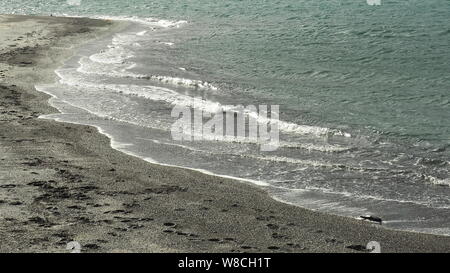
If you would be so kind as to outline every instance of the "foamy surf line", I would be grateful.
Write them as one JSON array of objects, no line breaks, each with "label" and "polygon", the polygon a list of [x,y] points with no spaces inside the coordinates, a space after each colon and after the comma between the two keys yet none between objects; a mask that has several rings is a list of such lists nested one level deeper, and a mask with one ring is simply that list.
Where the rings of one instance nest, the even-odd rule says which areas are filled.
[{"label": "foamy surf line", "polygon": [[[114,35],[110,44],[100,52],[96,52],[88,57],[84,57],[79,60],[80,67],[76,70],[81,73],[92,74],[114,77],[132,78],[137,79],[148,80],[170,85],[198,89],[209,89],[217,92],[219,88],[208,82],[195,79],[190,79],[161,75],[136,74],[128,71],[138,65],[130,59],[135,57],[135,52],[124,47],[141,47],[141,43],[148,30],[142,30],[144,31],[122,33],[118,33]],[[185,21],[172,21],[151,19],[147,18],[146,23],[140,22],[142,19],[115,17],[101,17],[97,17],[101,19],[109,18],[133,22],[146,25],[157,25],[163,28],[179,27],[183,24],[188,23]],[[161,43],[172,47],[175,43],[167,42],[162,42],[158,41],[157,43]],[[183,71],[186,71],[186,68],[178,68]]]},{"label": "foamy surf line", "polygon": [[[80,66],[77,68],[77,72],[87,74],[121,78],[131,78],[139,80],[148,80],[175,86],[180,86],[197,89],[209,89],[215,91],[219,89],[211,84],[205,81],[196,80],[177,77],[155,75],[137,74],[127,71],[137,66],[135,62],[125,63],[124,64],[123,59],[120,55],[113,57],[106,57],[100,58],[99,54],[106,54],[107,51],[94,54],[89,57],[82,57],[79,62]],[[107,67],[105,64],[115,65],[115,67]],[[127,56],[133,57],[131,53]]]},{"label": "foamy surf line", "polygon": [[218,174],[202,169],[197,168],[193,168],[169,164],[159,162],[150,157],[143,157],[136,154],[125,149],[124,148],[134,144],[128,144],[115,141],[113,137],[107,133],[99,126],[93,126],[102,134],[106,136],[111,139],[111,147],[114,149],[124,153],[144,160],[152,164],[168,167],[178,168],[196,171],[208,175],[218,177],[235,180],[249,183],[257,185],[263,187],[267,187],[272,186],[266,182],[255,180],[242,178],[231,176]]},{"label": "foamy surf line", "polygon": [[[77,72],[88,74],[141,79],[154,81],[175,86],[181,86],[190,88],[207,89],[218,91],[217,87],[205,81],[188,79],[176,77],[156,75],[147,75],[137,74],[127,71],[136,66],[136,63],[127,61],[135,55],[120,46],[124,43],[134,42],[133,38],[145,35],[146,31],[140,31],[132,35],[126,34],[121,38],[120,34],[114,35],[111,45],[108,45],[107,49],[99,53],[95,53],[86,58],[80,58]],[[126,86],[114,85],[103,85],[102,87],[131,95],[135,95],[154,100],[162,100],[177,105],[195,106],[191,103],[196,100],[177,93],[172,90],[153,86],[147,86],[147,88],[151,88],[153,92],[142,92],[143,90],[138,90],[131,85]],[[262,123],[276,123],[282,132],[291,134],[324,136],[329,135],[342,136],[350,138],[351,134],[339,130],[306,125],[301,125],[289,122],[264,118],[259,117],[256,113],[246,113],[250,117],[256,118],[257,122]],[[117,16],[94,16],[91,18],[128,21],[149,25],[158,25],[166,28],[175,27],[179,27],[188,21],[176,21],[160,20],[152,18],[144,18]],[[209,112],[217,112],[220,104],[216,102],[206,101],[201,101],[194,104]],[[74,82],[66,79],[57,72],[56,72],[61,79],[59,82],[75,86],[84,81],[78,79]],[[164,94],[155,97],[153,93],[165,90]]]},{"label": "foamy surf line", "polygon": [[[54,103],[51,102],[54,100],[59,100],[57,97],[49,92],[45,91],[45,86],[35,86],[35,89],[40,92],[44,93],[50,96],[49,104],[60,112],[60,114],[52,114],[42,115],[37,118],[52,120],[59,122],[65,122],[80,125],[91,126],[96,128],[98,132],[104,135],[110,139],[110,146],[114,149],[123,153],[146,161],[152,164],[169,167],[179,168],[196,171],[208,175],[213,176],[245,182],[257,185],[263,187],[267,187],[272,186],[265,182],[256,180],[236,177],[232,176],[217,174],[203,169],[167,164],[159,162],[150,157],[144,157],[125,149],[135,144],[119,142],[115,140],[113,135],[107,133],[101,126],[84,123],[81,122],[69,121],[61,117],[57,117],[57,115],[68,115],[72,114],[64,111]],[[99,116],[89,111],[85,109],[82,109],[69,103],[61,100],[59,101],[63,103],[70,106],[87,112],[92,115]]]},{"label": "foamy surf line", "polygon": [[[112,149],[119,151],[123,153],[146,161],[152,164],[168,167],[174,168],[178,168],[195,171],[208,175],[218,177],[235,180],[248,183],[254,184],[258,186],[264,187],[268,187],[272,185],[265,182],[256,180],[236,177],[232,176],[217,174],[204,169],[194,168],[163,163],[157,161],[150,157],[144,157],[125,149],[135,144],[119,142],[115,140],[113,136],[107,133],[101,126],[72,121],[68,121],[61,117],[56,117],[55,114],[50,114],[48,115],[42,115],[37,118],[52,120],[59,122],[63,122],[80,125],[91,126],[96,128],[99,133],[106,136],[111,140],[110,145]],[[59,110],[61,114],[71,114],[69,113],[64,113]],[[51,106],[56,107],[55,104]]]},{"label": "foamy surf line", "polygon": [[[183,25],[188,23],[188,21],[184,20],[175,21],[160,19],[149,17],[125,16],[121,16],[99,15],[95,15],[83,16],[64,13],[56,13],[53,15],[60,17],[86,18],[105,20],[118,21],[124,21],[136,23],[150,27],[177,28],[181,27]],[[145,32],[141,32],[141,35],[145,34]]]},{"label": "foamy surf line", "polygon": [[[186,95],[178,93],[170,89],[156,86],[144,86],[117,84],[100,84],[87,82],[75,77],[69,78],[62,73],[72,69],[59,69],[54,72],[60,77],[59,83],[78,88],[92,88],[102,90],[110,90],[120,94],[124,94],[130,96],[136,96],[155,101],[161,101],[175,105],[180,105],[202,110],[211,113],[216,113],[224,110],[232,112],[238,111],[232,107],[224,106],[217,102],[199,99]],[[261,118],[253,112],[247,112],[246,114],[250,117],[254,117],[258,123],[276,123],[278,126],[280,131],[293,134],[304,135],[313,135],[322,136],[327,134],[340,136],[351,137],[350,134],[343,134],[341,131],[332,129],[292,123],[280,120],[268,118]],[[310,149],[315,148],[311,146]]]}]

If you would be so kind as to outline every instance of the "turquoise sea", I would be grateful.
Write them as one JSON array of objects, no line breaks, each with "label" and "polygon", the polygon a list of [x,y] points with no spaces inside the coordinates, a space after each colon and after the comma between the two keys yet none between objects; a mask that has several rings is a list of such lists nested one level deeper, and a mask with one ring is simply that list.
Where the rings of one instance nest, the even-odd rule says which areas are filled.
[{"label": "turquoise sea", "polygon": [[[369,6],[365,0],[285,0],[281,1],[247,0],[208,1],[204,0],[160,1],[77,0],[62,1],[0,0],[0,13],[70,16],[80,16],[130,21],[131,25],[121,32],[83,46],[72,59],[56,71],[59,81],[52,85],[38,86],[38,90],[54,95],[51,101],[63,114],[49,116],[55,119],[94,125],[112,138],[113,147],[156,163],[197,169],[218,175],[235,177],[265,187],[275,199],[309,208],[352,217],[367,214],[381,216],[389,227],[450,235],[450,2],[446,0],[381,0],[381,5]],[[261,152],[256,143],[220,141],[178,142],[170,138],[170,127],[174,120],[170,114],[174,105],[185,104],[192,97],[203,97],[207,107],[218,105],[280,105],[280,148],[272,152]]]}]

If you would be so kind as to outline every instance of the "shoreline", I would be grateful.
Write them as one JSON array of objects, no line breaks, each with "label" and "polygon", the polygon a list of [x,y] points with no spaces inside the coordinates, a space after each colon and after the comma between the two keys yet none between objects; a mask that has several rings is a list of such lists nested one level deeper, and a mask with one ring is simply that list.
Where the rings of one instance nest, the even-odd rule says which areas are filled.
[{"label": "shoreline", "polygon": [[[450,237],[391,230],[358,220],[311,211],[274,200],[265,191],[242,182],[205,174],[196,171],[151,164],[110,147],[111,140],[90,126],[72,124],[37,118],[57,111],[47,103],[49,96],[35,90],[34,85],[50,81],[55,78],[53,71],[59,62],[71,55],[68,48],[56,54],[52,51],[58,46],[110,33],[121,24],[106,21],[83,18],[1,15],[0,31],[7,39],[0,45],[1,65],[1,120],[5,130],[0,135],[2,155],[0,171],[3,177],[0,185],[1,239],[0,252],[65,252],[66,243],[73,240],[79,241],[85,252],[357,252],[363,250],[369,241],[380,241],[382,252],[450,252]],[[5,30],[5,24],[14,24],[14,31]],[[47,44],[38,44],[46,39]]]}]

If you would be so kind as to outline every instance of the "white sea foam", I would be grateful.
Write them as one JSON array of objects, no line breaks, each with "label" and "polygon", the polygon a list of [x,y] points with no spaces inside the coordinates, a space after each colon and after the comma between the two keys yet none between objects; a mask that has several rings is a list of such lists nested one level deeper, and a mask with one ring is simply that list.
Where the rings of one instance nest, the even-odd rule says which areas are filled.
[{"label": "white sea foam", "polygon": [[118,46],[110,45],[107,50],[105,50],[99,53],[91,55],[89,58],[93,61],[98,63],[107,64],[123,64],[128,59],[134,57],[134,55],[131,51],[127,50],[122,47]]},{"label": "white sea foam", "polygon": [[268,156],[264,157],[258,156],[249,155],[245,155],[244,157],[248,157],[260,160],[275,162],[281,162],[286,163],[297,164],[306,166],[319,167],[332,167],[335,166],[331,163],[324,162],[313,160],[307,160],[291,158],[287,157],[275,156]]},{"label": "white sea foam", "polygon": [[[153,80],[166,84],[202,89],[218,90],[218,88],[209,82],[198,80],[159,75],[152,75],[136,74],[126,71],[136,66],[136,64],[128,59],[135,57],[133,50],[126,49],[126,45],[136,45],[140,39],[136,37],[137,34],[118,34],[113,37],[111,46],[110,44],[107,49],[99,53],[93,54],[89,58],[93,63],[89,63],[85,58],[81,58],[80,62],[80,67],[78,71],[82,73],[97,74],[114,77],[122,77]],[[102,64],[97,66],[95,63]]]},{"label": "white sea foam", "polygon": [[189,96],[178,93],[170,89],[161,87],[153,86],[123,85],[125,84],[101,84],[88,82],[83,79],[78,77],[75,73],[71,73],[74,69],[62,69],[55,71],[60,78],[60,83],[81,88],[87,88],[103,90],[107,90],[128,95],[137,96],[156,101],[163,101],[171,104],[197,108],[207,112],[214,113],[222,110],[221,105],[216,102],[208,101],[197,98],[193,98]]},{"label": "white sea foam", "polygon": [[[372,193],[371,195],[359,193],[345,191],[341,191],[329,188],[320,187],[314,186],[305,186],[304,188],[300,189],[287,188],[278,186],[274,186],[272,187],[294,192],[302,192],[313,191],[326,194],[330,194],[344,196],[348,198],[352,198],[354,200],[373,200],[383,202],[390,202],[404,204],[412,204],[419,205],[424,207],[440,209],[449,209],[449,206],[438,206],[432,205],[426,201],[410,200],[406,200],[393,198],[389,198],[382,196],[378,193]],[[323,202],[323,200],[318,200],[319,202]]]},{"label": "white sea foam", "polygon": [[427,176],[428,181],[435,185],[444,186],[450,186],[450,178],[441,179],[431,176]]},{"label": "white sea foam", "polygon": [[142,31],[135,34],[138,36],[144,36],[147,32],[147,30],[146,30],[144,31]]},{"label": "white sea foam", "polygon": [[[79,62],[80,66],[77,69],[78,72],[86,74],[94,74],[117,78],[117,77],[128,78],[151,80],[166,84],[177,86],[181,86],[189,88],[201,89],[218,90],[218,88],[209,82],[197,80],[166,76],[138,74],[127,71],[136,66],[136,63],[130,62],[125,62],[123,58],[109,59],[108,54],[101,55],[95,54],[88,59],[85,57],[81,58]],[[104,64],[114,64],[114,66],[106,65]]]},{"label": "white sea foam", "polygon": [[[91,15],[90,18],[107,20],[122,21],[127,21],[132,22],[151,27],[174,28],[178,28],[185,24],[189,23],[185,20],[174,21],[168,20],[159,19],[148,17],[147,18],[134,16],[117,16],[97,15]],[[64,14],[57,14],[60,16],[81,17],[83,16],[70,15],[66,14],[62,13]]]},{"label": "white sea foam", "polygon": [[167,46],[172,46],[175,44],[172,42],[158,42]]},{"label": "white sea foam", "polygon": [[193,168],[168,164],[162,163],[155,160],[149,157],[143,159],[151,163],[161,165],[161,166],[176,167],[184,169],[192,170],[212,176],[221,177],[223,178],[236,180],[253,184],[264,187],[267,187],[272,186],[268,183],[263,181],[251,179],[242,178],[234,176],[224,175],[219,174],[203,169],[197,168]]},{"label": "white sea foam", "polygon": [[101,52],[94,54],[89,57],[92,61],[99,63],[106,64],[123,64],[129,59],[135,56],[133,51],[125,47],[130,46],[140,47],[139,41],[142,39],[136,34],[121,34],[116,34],[112,39],[111,44],[107,46],[107,49],[101,51]]},{"label": "white sea foam", "polygon": [[351,137],[351,135],[347,133],[338,130],[321,127],[315,126],[305,125],[301,125],[276,119],[268,118],[257,114],[259,113],[252,112],[247,114],[256,119],[260,123],[264,123],[277,124],[279,130],[283,132],[288,133],[300,135],[314,135],[319,136],[336,135],[348,137]]},{"label": "white sea foam", "polygon": [[320,144],[304,143],[280,142],[280,147],[289,148],[296,148],[308,150],[312,150],[324,152],[340,152],[347,151],[352,148],[337,145],[333,145],[325,143]]},{"label": "white sea foam", "polygon": [[198,88],[203,89],[218,90],[218,88],[210,83],[209,82],[196,80],[195,80],[176,77],[163,76],[154,75],[150,76],[145,76],[151,79],[159,81],[163,83],[167,83],[175,85],[180,85],[188,87]]},{"label": "white sea foam", "polygon": [[[216,113],[220,111],[238,111],[238,110],[228,106],[224,106],[219,103],[199,98],[194,98],[190,96],[178,93],[170,89],[156,86],[145,86],[114,84],[100,84],[87,82],[83,79],[79,78],[72,74],[72,79],[67,74],[65,76],[62,69],[56,72],[61,78],[60,83],[69,85],[83,87],[95,88],[104,90],[108,90],[134,96],[138,96],[155,101],[163,101],[175,105],[179,105],[199,109],[211,113]],[[320,136],[330,134],[340,134],[340,132],[326,128],[306,125],[300,125],[279,120],[263,117],[253,112],[247,112],[248,117],[255,118],[260,123],[269,123],[273,124],[277,123],[280,131],[290,133],[304,135],[315,135]]]}]

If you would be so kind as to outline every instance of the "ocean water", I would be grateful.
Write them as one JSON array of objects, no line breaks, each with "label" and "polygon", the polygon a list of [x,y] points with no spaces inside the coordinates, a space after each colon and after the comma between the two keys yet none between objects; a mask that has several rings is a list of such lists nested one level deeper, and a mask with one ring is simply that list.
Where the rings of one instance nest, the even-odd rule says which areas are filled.
[{"label": "ocean water", "polygon": [[[0,13],[82,16],[131,21],[131,25],[121,32],[87,44],[78,50],[75,56],[56,71],[58,83],[36,87],[52,96],[51,102],[63,113],[46,117],[96,126],[111,138],[113,147],[155,163],[196,169],[218,175],[235,177],[264,187],[278,200],[313,209],[351,217],[367,214],[381,216],[388,227],[431,233],[450,235],[450,42],[450,4],[444,0],[383,0],[379,6],[369,6],[365,0],[305,1],[232,0],[226,1],[189,0],[181,1],[119,1],[114,0],[48,1],[0,0]],[[280,105],[280,148],[271,152],[260,151],[258,143],[231,141],[176,141],[171,138],[170,129],[175,120],[170,113],[175,105],[190,105],[192,96],[204,98],[201,108],[214,112],[218,105]]]}]

